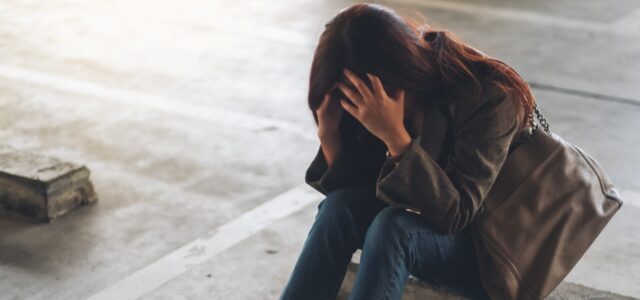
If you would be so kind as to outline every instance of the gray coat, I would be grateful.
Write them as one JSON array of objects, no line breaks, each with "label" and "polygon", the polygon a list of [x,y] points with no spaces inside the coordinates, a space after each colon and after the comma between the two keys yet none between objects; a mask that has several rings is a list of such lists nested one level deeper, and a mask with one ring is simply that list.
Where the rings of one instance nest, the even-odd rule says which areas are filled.
[{"label": "gray coat", "polygon": [[[305,182],[325,195],[332,191],[343,187],[358,186],[374,189],[378,199],[392,205],[408,208],[418,211],[423,219],[444,235],[457,233],[466,227],[482,209],[482,203],[492,186],[508,154],[526,135],[527,126],[518,132],[520,123],[518,116],[522,109],[520,103],[510,95],[504,93],[485,79],[481,101],[475,101],[462,97],[425,108],[422,130],[419,135],[414,137],[411,146],[397,164],[385,157],[379,142],[359,147],[342,147],[329,169],[320,146],[306,173]],[[481,273],[489,275],[492,271],[480,269]],[[483,246],[474,238],[475,248]],[[491,258],[478,257],[479,261]],[[492,276],[481,276],[488,279]]]}]

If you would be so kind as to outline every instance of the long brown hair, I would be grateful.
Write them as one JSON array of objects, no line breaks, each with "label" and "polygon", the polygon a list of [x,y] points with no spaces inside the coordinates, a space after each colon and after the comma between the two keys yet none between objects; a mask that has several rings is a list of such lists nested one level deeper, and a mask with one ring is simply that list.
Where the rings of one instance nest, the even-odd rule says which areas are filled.
[{"label": "long brown hair", "polygon": [[[318,121],[315,111],[321,103],[324,95],[334,83],[342,79],[342,68],[349,68],[367,82],[366,72],[379,76],[385,87],[390,89],[401,88],[416,94],[426,105],[449,99],[456,93],[463,92],[465,96],[479,99],[483,91],[481,81],[486,76],[490,76],[493,83],[506,93],[513,93],[513,99],[520,102],[523,108],[520,114],[520,129],[527,125],[527,118],[533,110],[535,99],[527,83],[509,66],[487,56],[464,43],[449,31],[437,29],[402,16],[382,5],[361,3],[346,7],[327,23],[316,48],[311,68],[308,97],[308,104],[317,125]],[[341,128],[359,126],[345,111],[345,118],[341,122]],[[336,90],[332,97],[344,97]]]}]

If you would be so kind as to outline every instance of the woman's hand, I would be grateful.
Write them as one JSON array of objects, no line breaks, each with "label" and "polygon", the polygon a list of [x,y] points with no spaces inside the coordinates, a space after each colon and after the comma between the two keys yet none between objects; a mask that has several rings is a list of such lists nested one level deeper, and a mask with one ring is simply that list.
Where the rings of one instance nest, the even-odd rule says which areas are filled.
[{"label": "woman's hand", "polygon": [[321,104],[316,111],[318,118],[318,136],[320,140],[323,153],[329,167],[331,165],[341,148],[341,134],[339,128],[339,124],[344,111],[344,110],[337,100],[332,99],[330,95],[337,86],[337,84],[334,84],[325,95]]},{"label": "woman's hand", "polygon": [[387,95],[381,82],[377,76],[367,73],[372,85],[373,89],[371,89],[355,74],[348,69],[344,69],[344,73],[346,77],[354,86],[355,90],[351,88],[342,82],[338,83],[338,86],[347,97],[351,100],[352,104],[342,98],[340,103],[343,108],[357,119],[366,129],[385,143],[391,155],[395,157],[405,152],[409,147],[411,142],[411,138],[404,125],[404,103],[405,91],[401,89],[392,96]]},{"label": "woman's hand", "polygon": [[342,116],[344,112],[344,110],[337,99],[333,99],[329,96],[337,86],[335,83],[324,95],[323,100],[321,104],[316,111],[318,118],[318,127],[319,135],[332,134],[336,134],[339,130],[339,124]]}]

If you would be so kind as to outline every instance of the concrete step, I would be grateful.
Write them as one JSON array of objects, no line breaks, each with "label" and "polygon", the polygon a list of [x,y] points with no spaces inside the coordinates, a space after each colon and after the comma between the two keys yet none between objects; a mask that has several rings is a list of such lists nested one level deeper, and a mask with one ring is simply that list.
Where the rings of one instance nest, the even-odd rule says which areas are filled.
[{"label": "concrete step", "polygon": [[[637,300],[637,298],[630,297],[595,289],[582,285],[565,281],[560,284],[551,294],[547,299],[554,300],[566,300],[570,299],[595,300],[607,299],[612,300]],[[410,276],[403,294],[402,300],[434,299],[449,300],[456,300],[469,299],[446,287],[441,286],[437,286]],[[353,285],[359,265],[361,250],[358,250],[354,255],[352,260],[349,266],[339,294],[337,300],[346,300]]]}]

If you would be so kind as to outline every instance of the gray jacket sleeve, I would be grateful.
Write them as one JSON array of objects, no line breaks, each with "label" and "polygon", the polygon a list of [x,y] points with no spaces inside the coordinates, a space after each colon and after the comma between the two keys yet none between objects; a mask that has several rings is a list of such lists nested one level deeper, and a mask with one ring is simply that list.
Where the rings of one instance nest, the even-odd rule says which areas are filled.
[{"label": "gray jacket sleeve", "polygon": [[384,163],[377,179],[376,196],[383,201],[404,207],[412,208],[419,211],[420,215],[442,233],[457,233],[470,223],[492,186],[506,158],[512,138],[517,131],[518,123],[517,115],[521,105],[514,100],[502,93],[483,99],[482,103],[468,105],[457,112],[454,146],[447,159],[446,167],[442,168],[426,151],[420,144],[420,135],[414,139],[410,147],[397,164],[388,160]]},{"label": "gray jacket sleeve", "polygon": [[320,145],[315,155],[305,174],[305,182],[318,191],[325,195],[332,191],[340,188],[353,187],[363,187],[370,190],[374,194],[378,173],[386,157],[385,154],[386,148],[382,141],[366,133],[359,139],[353,139],[343,138],[341,147],[330,167],[328,167]]},{"label": "gray jacket sleeve", "polygon": [[357,185],[361,185],[362,183],[358,181],[359,175],[356,171],[355,167],[348,154],[343,147],[334,160],[329,168],[328,164],[324,156],[321,145],[318,148],[316,155],[307,169],[305,176],[305,182],[316,190],[325,195],[334,190],[339,188]]}]

